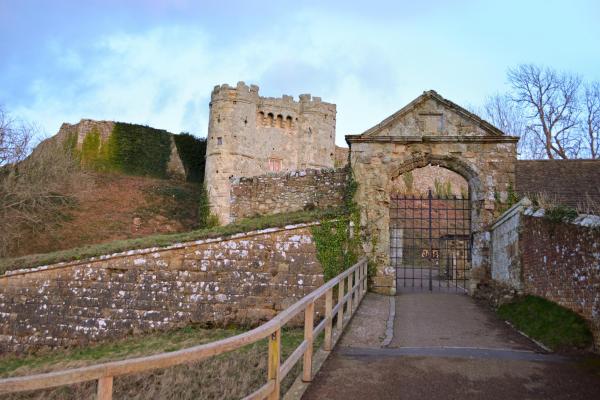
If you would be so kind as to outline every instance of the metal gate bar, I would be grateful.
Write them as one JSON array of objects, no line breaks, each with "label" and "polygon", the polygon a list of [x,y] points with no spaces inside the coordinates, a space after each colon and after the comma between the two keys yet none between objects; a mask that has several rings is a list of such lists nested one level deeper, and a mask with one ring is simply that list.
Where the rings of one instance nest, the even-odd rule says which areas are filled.
[{"label": "metal gate bar", "polygon": [[396,269],[396,282],[397,292],[407,289],[452,292],[465,292],[469,278],[471,257],[470,212],[470,202],[468,198],[434,196],[430,190],[427,196],[394,195],[391,199],[390,212],[390,251],[391,265]]}]

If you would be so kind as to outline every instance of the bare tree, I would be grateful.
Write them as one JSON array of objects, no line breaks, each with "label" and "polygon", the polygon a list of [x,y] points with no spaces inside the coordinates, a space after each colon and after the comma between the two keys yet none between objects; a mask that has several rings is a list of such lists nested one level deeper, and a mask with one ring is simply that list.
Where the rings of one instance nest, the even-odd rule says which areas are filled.
[{"label": "bare tree", "polygon": [[0,168],[9,164],[13,164],[23,160],[30,149],[30,145],[32,138],[32,128],[22,123],[18,123],[7,114],[0,105]]},{"label": "bare tree", "polygon": [[527,128],[527,122],[520,107],[513,101],[509,95],[500,93],[487,97],[484,103],[481,113],[482,117],[507,134],[520,137],[518,145],[518,153],[521,158],[532,159],[536,159],[543,158],[545,153],[541,147],[537,143],[535,138]]},{"label": "bare tree", "polygon": [[51,138],[43,142],[29,155],[26,155],[34,133],[25,124],[17,124],[2,111],[2,141],[0,151],[0,229],[0,256],[6,256],[11,249],[16,249],[19,240],[26,232],[47,229],[60,220],[65,211],[65,207],[76,202],[79,195],[89,189],[91,182],[88,175],[81,169],[78,162],[60,140]]},{"label": "bare tree", "polygon": [[600,82],[594,82],[585,85],[583,104],[583,112],[584,112],[582,124],[585,138],[589,148],[589,154],[592,159],[596,159],[600,158]]},{"label": "bare tree", "polygon": [[509,70],[508,78],[513,90],[511,99],[523,109],[527,124],[525,128],[535,142],[544,149],[546,156],[551,159],[558,158],[566,159],[576,157],[580,151],[579,128],[579,118],[580,110],[578,102],[581,80],[577,75],[557,72],[549,68],[542,68],[536,65],[526,64]]}]

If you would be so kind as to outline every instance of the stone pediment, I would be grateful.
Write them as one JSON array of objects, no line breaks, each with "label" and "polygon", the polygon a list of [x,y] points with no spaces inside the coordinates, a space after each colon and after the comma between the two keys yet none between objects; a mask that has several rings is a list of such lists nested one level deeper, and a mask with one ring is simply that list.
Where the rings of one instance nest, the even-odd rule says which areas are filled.
[{"label": "stone pediment", "polygon": [[489,136],[496,137],[505,135],[502,131],[481,118],[456,104],[444,98],[434,91],[430,90],[425,92],[410,103],[375,126],[362,133],[358,137],[432,137],[446,137],[451,136],[462,137],[469,136],[474,137]]}]

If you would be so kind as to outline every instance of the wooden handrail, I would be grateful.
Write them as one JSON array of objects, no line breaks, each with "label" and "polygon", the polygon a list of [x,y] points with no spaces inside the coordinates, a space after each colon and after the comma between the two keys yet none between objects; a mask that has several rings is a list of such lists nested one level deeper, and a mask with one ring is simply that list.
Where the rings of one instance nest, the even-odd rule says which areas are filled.
[{"label": "wooden handrail", "polygon": [[[27,376],[0,379],[0,394],[45,389],[94,380],[98,380],[97,395],[98,400],[112,400],[113,378],[122,375],[145,372],[153,369],[166,368],[181,364],[203,360],[221,354],[232,351],[268,337],[268,382],[246,398],[251,399],[280,399],[280,382],[300,358],[304,358],[303,380],[308,381],[312,380],[312,354],[314,339],[320,332],[325,331],[325,350],[332,351],[332,319],[338,314],[338,337],[345,325],[344,316],[344,305],[349,320],[367,290],[367,261],[364,257],[354,265],[304,297],[261,326],[235,336],[217,341],[176,351],[77,368]],[[305,315],[305,335],[304,340],[282,365],[281,360],[281,327],[303,311]],[[326,295],[324,319],[314,328],[314,304],[322,295]],[[332,292],[337,284],[339,294],[338,303],[333,307]],[[345,279],[348,283],[346,295],[344,288]]]}]

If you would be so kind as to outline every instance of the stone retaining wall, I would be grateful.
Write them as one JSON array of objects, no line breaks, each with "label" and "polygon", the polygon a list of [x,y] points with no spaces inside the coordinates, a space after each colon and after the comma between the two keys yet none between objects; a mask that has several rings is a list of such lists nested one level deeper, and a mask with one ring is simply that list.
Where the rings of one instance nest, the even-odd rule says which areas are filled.
[{"label": "stone retaining wall", "polygon": [[317,208],[323,209],[342,205],[348,177],[346,168],[336,170],[306,170],[244,178],[235,178],[231,180],[231,192],[230,201],[232,221],[253,216],[289,212]]},{"label": "stone retaining wall", "polygon": [[118,337],[133,333],[172,328],[191,323],[211,325],[243,324],[256,325],[267,320],[323,283],[322,268],[316,257],[316,249],[310,230],[310,223],[280,228],[274,228],[234,235],[227,238],[210,239],[172,245],[168,247],[138,250],[98,257],[78,262],[64,263],[27,270],[11,271],[0,278],[0,351],[18,351],[41,346],[65,346]]}]

